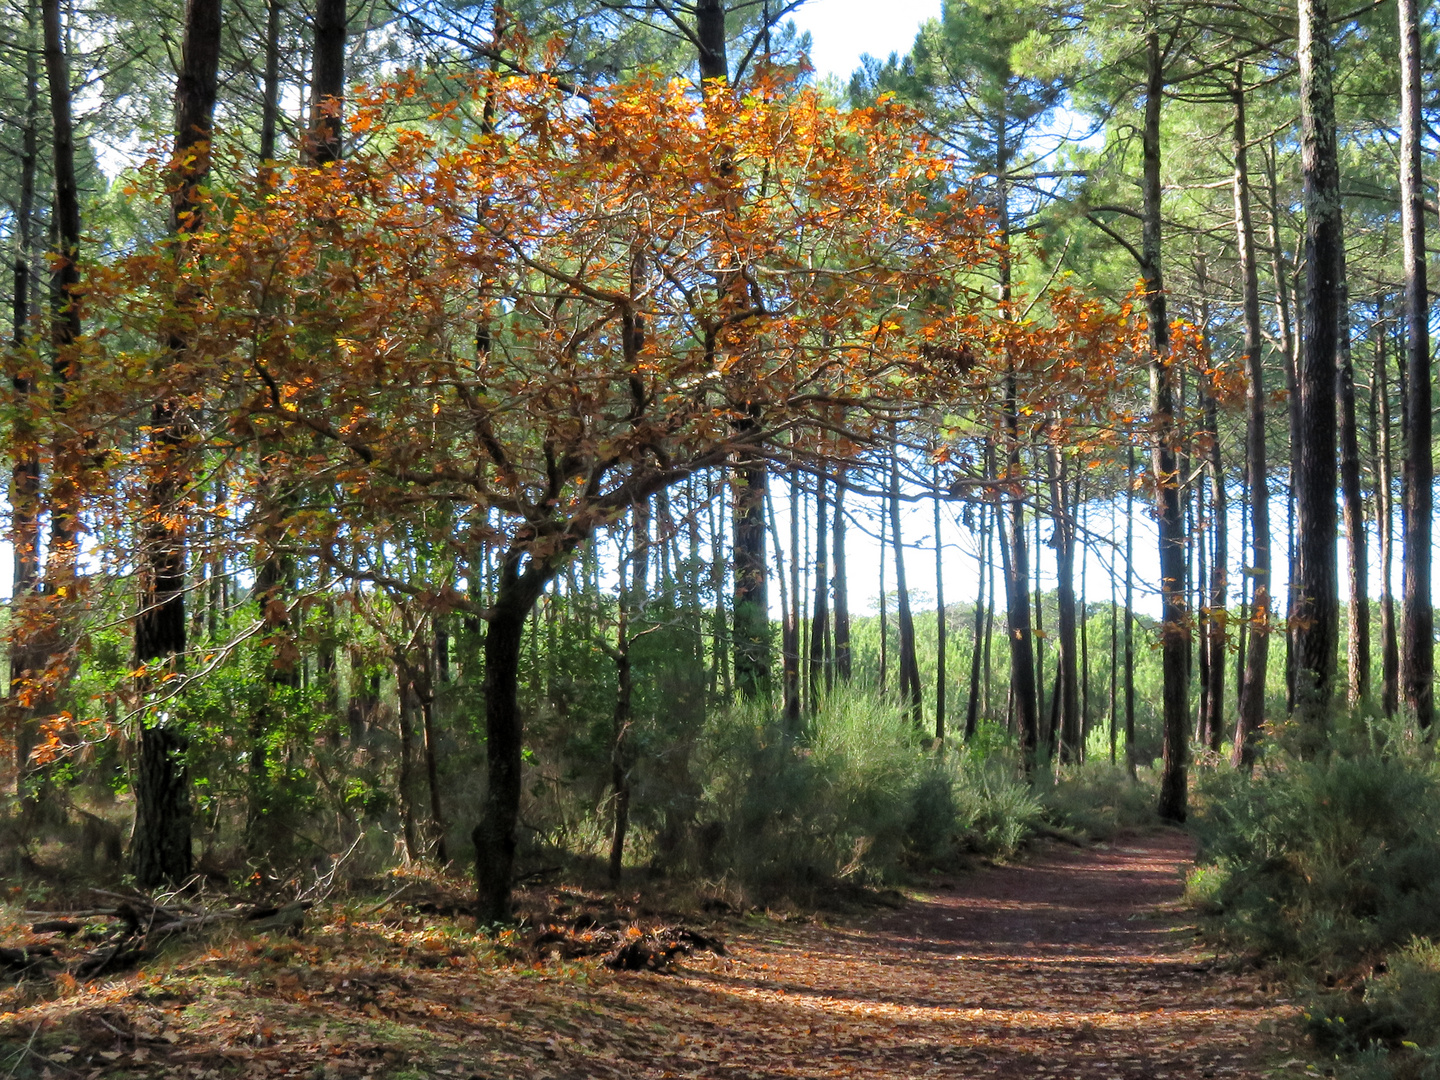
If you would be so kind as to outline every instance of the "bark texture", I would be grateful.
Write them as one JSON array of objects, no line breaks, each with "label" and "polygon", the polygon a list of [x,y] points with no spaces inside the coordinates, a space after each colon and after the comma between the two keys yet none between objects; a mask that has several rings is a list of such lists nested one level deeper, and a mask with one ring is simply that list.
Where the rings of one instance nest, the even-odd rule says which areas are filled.
[{"label": "bark texture", "polygon": [[1305,285],[1302,308],[1303,330],[1296,376],[1299,393],[1299,412],[1294,461],[1297,516],[1295,639],[1295,708],[1297,717],[1317,731],[1327,724],[1336,666],[1339,609],[1337,556],[1336,367],[1339,344],[1339,306],[1345,301],[1342,286],[1342,230],[1329,16],[1327,0],[1299,0],[1299,54],[1305,223]]},{"label": "bark texture", "polygon": [[1417,0],[1399,0],[1401,99],[1401,203],[1405,297],[1406,354],[1403,364],[1408,395],[1405,412],[1404,489],[1405,495],[1402,570],[1400,677],[1403,700],[1423,728],[1434,720],[1434,657],[1431,591],[1431,551],[1433,492],[1431,360],[1429,347],[1424,190],[1421,156],[1423,122],[1420,22]]}]

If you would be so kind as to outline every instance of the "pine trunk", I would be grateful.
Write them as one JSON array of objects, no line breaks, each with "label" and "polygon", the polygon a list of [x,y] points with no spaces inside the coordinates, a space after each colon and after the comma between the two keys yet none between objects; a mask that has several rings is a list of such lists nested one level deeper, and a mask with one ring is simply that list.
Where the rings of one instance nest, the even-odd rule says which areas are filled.
[{"label": "pine trunk", "polygon": [[915,724],[918,728],[923,722],[923,700],[916,649],[915,633],[906,580],[900,517],[898,454],[898,444],[892,429],[892,434],[889,511],[896,576],[898,645],[898,673],[902,701],[907,701]]},{"label": "pine trunk", "polygon": [[1387,717],[1396,714],[1399,701],[1399,658],[1393,589],[1393,470],[1391,440],[1391,416],[1386,353],[1390,330],[1383,312],[1383,301],[1377,301],[1377,324],[1375,365],[1372,392],[1376,413],[1371,435],[1375,442],[1376,511],[1380,543],[1381,594],[1380,599],[1381,641],[1381,709]]},{"label": "pine trunk", "polygon": [[846,532],[846,520],[844,506],[845,482],[845,472],[842,467],[835,490],[832,536],[834,575],[834,641],[836,674],[841,681],[848,684],[852,676],[852,653],[848,604],[848,587],[845,540]]},{"label": "pine trunk", "polygon": [[[39,590],[41,465],[37,434],[28,419],[27,398],[34,392],[37,372],[17,370],[11,381],[16,404],[10,437],[16,449],[9,498],[11,509],[10,542],[13,554],[9,654],[8,729],[15,738],[17,784],[23,793],[34,737],[32,710],[20,706],[20,698],[32,676],[43,665],[45,649],[19,614],[26,600]],[[27,1],[25,38],[25,108],[20,135],[19,190],[13,218],[12,341],[18,357],[29,335],[36,183],[39,158],[38,141],[40,100],[35,3]]]},{"label": "pine trunk", "polygon": [[1347,609],[1347,677],[1349,702],[1356,707],[1369,698],[1370,639],[1368,566],[1355,388],[1351,349],[1347,283],[1342,248],[1340,279],[1341,306],[1339,310],[1338,351],[1336,370],[1336,398],[1339,417],[1338,434],[1340,446],[1340,482],[1345,536],[1349,593]]},{"label": "pine trunk", "polygon": [[735,476],[733,645],[735,682],[744,698],[766,698],[770,688],[770,636],[765,529],[765,501],[767,489],[767,467],[763,461],[751,460],[737,465]]},{"label": "pine trunk", "polygon": [[1164,86],[1159,33],[1151,29],[1146,38],[1147,71],[1143,137],[1143,226],[1141,275],[1145,292],[1150,338],[1150,407],[1152,427],[1151,467],[1156,488],[1162,611],[1161,637],[1163,764],[1158,812],[1166,820],[1183,821],[1187,814],[1188,687],[1187,666],[1190,616],[1186,608],[1185,536],[1176,450],[1177,429],[1171,372],[1168,315],[1161,268],[1161,177],[1160,118]]},{"label": "pine trunk", "polygon": [[1076,599],[1074,583],[1075,534],[1074,523],[1070,513],[1067,468],[1060,450],[1052,443],[1049,448],[1050,468],[1050,496],[1056,565],[1058,649],[1057,653],[1058,723],[1057,727],[1059,759],[1061,763],[1077,763],[1080,759],[1082,740],[1078,677]]},{"label": "pine trunk", "polygon": [[1431,362],[1429,350],[1424,187],[1422,169],[1423,99],[1420,16],[1416,0],[1399,0],[1401,91],[1401,201],[1405,287],[1406,356],[1403,364],[1408,397],[1404,417],[1404,506],[1403,523],[1400,677],[1403,699],[1422,728],[1434,721],[1434,657],[1431,579],[1433,491]]},{"label": "pine trunk", "polygon": [[809,699],[811,713],[817,712],[825,691],[829,632],[828,590],[829,584],[828,561],[828,505],[824,472],[819,472],[816,481],[816,542],[814,559],[815,573],[809,659]]},{"label": "pine trunk", "polygon": [[[185,595],[185,527],[174,520],[188,469],[183,459],[185,438],[171,401],[161,400],[152,405],[152,441],[159,450],[158,463],[147,484],[147,513],[140,579],[139,609],[134,626],[136,664],[182,664],[186,646]],[[208,178],[211,155],[210,141],[217,89],[221,26],[220,0],[187,0],[181,69],[176,88],[176,143],[172,163],[171,233],[179,238],[201,227],[200,188]],[[136,814],[131,867],[141,888],[176,883],[189,873],[191,863],[189,789],[184,737],[161,721],[154,726],[142,721],[141,758],[136,785]],[[172,356],[181,357],[186,341],[173,335],[169,343]],[[190,302],[183,294],[176,299],[182,307]],[[146,789],[149,784],[165,784],[163,789]]]},{"label": "pine trunk", "polygon": [[1316,736],[1327,726],[1336,666],[1339,603],[1337,555],[1336,368],[1339,351],[1339,310],[1344,301],[1342,282],[1342,230],[1329,16],[1327,0],[1299,0],[1299,48],[1305,223],[1305,284],[1300,359],[1297,369],[1300,411],[1296,442],[1297,551],[1295,705],[1297,716]]},{"label": "pine trunk", "polygon": [[[1250,622],[1232,756],[1235,767],[1248,770],[1253,766],[1257,736],[1263,723],[1272,614],[1271,609],[1271,539],[1265,418],[1265,391],[1263,373],[1263,345],[1257,263],[1250,207],[1243,66],[1238,66],[1232,92],[1235,114],[1234,139],[1234,199],[1244,324],[1243,361],[1246,379],[1246,468],[1249,497],[1251,552],[1249,574],[1252,591]],[[1284,333],[1288,339],[1288,318]]]},{"label": "pine trunk", "polygon": [[342,121],[341,108],[344,92],[344,63],[347,14],[347,0],[316,0],[314,43],[311,86],[311,116],[306,146],[308,163],[319,167],[340,159],[342,145]]}]

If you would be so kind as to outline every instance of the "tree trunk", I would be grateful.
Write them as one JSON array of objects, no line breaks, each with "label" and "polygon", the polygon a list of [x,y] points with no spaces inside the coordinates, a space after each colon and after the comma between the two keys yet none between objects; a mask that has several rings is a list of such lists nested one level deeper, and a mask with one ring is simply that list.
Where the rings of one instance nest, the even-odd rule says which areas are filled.
[{"label": "tree trunk", "polygon": [[896,574],[898,645],[898,673],[902,700],[908,700],[914,722],[918,728],[923,722],[923,702],[916,650],[915,634],[906,581],[903,545],[900,523],[898,444],[892,427],[889,512]]},{"label": "tree trunk", "polygon": [[1010,683],[1021,744],[1027,770],[1033,768],[1039,745],[1039,714],[1034,644],[1032,637],[1029,586],[1030,575],[1025,528],[1023,489],[1018,434],[1018,401],[1016,372],[1012,364],[1006,378],[1006,435],[1008,444],[1006,477],[1009,505],[1007,538],[1002,551],[1008,552],[1005,582],[1007,613],[1007,636],[1010,647]]},{"label": "tree trunk", "polygon": [[765,529],[765,501],[767,489],[767,466],[763,460],[751,459],[737,463],[735,474],[733,643],[735,683],[743,696],[750,699],[763,698],[769,694],[771,658]]},{"label": "tree trunk", "polygon": [[1432,409],[1422,154],[1423,117],[1420,22],[1416,0],[1399,0],[1401,91],[1401,202],[1405,291],[1406,354],[1404,363],[1408,396],[1404,419],[1404,494],[1400,671],[1403,699],[1422,727],[1428,727],[1434,719],[1433,610],[1431,596],[1431,546],[1433,502]]},{"label": "tree trunk", "polygon": [[262,168],[276,160],[277,134],[280,111],[279,69],[281,16],[283,9],[282,0],[266,0],[266,20],[262,114],[259,151],[259,158]]},{"label": "tree trunk", "polygon": [[414,771],[414,716],[416,696],[404,667],[400,665],[396,669],[398,685],[398,720],[400,743],[400,754],[398,778],[398,797],[407,862],[418,862],[422,855],[415,818]]},{"label": "tree trunk", "polygon": [[695,0],[695,25],[699,59],[699,72],[702,80],[728,80],[727,43],[724,0]]},{"label": "tree trunk", "polygon": [[963,739],[967,742],[974,737],[978,722],[981,691],[982,663],[982,645],[985,635],[984,621],[987,609],[986,598],[986,568],[989,561],[991,529],[994,525],[995,511],[983,502],[979,507],[979,558],[977,562],[977,585],[974,618],[974,635],[970,667],[969,686]]},{"label": "tree trunk", "polygon": [[530,560],[522,572],[523,551],[511,549],[502,558],[494,600],[489,611],[485,647],[485,695],[488,781],[481,819],[472,834],[477,860],[478,917],[481,923],[507,922],[511,914],[510,900],[517,842],[516,833],[522,789],[523,732],[518,697],[520,659],[526,621],[553,574],[547,561]]},{"label": "tree trunk", "polygon": [[188,738],[174,726],[141,725],[140,748],[134,781],[136,816],[130,859],[137,884],[146,889],[183,882],[192,871],[190,788],[187,763]]},{"label": "tree trunk", "polygon": [[1338,434],[1340,445],[1340,484],[1343,503],[1349,594],[1347,609],[1347,677],[1350,704],[1358,706],[1369,697],[1370,644],[1368,566],[1358,429],[1356,417],[1355,389],[1350,338],[1350,323],[1344,253],[1343,247],[1340,251],[1340,297],[1336,375],[1336,400],[1339,417]]},{"label": "tree trunk", "polygon": [[1109,712],[1109,759],[1112,766],[1117,763],[1118,735],[1118,655],[1119,651],[1118,608],[1116,585],[1113,562],[1109,572],[1110,601]]},{"label": "tree trunk", "polygon": [[727,639],[728,624],[723,599],[725,591],[726,561],[722,554],[726,549],[724,515],[715,511],[725,484],[722,476],[714,479],[707,505],[710,556],[708,563],[710,572],[709,583],[711,594],[714,599],[711,623],[711,667],[708,680],[708,698],[713,706],[728,701],[730,694],[730,643]]},{"label": "tree trunk", "polygon": [[1279,200],[1277,173],[1277,150],[1272,136],[1266,164],[1272,275],[1275,281],[1277,317],[1281,334],[1281,348],[1287,396],[1289,481],[1287,485],[1287,564],[1289,568],[1285,628],[1285,675],[1287,711],[1294,708],[1295,671],[1294,622],[1296,587],[1294,539],[1295,479],[1294,464],[1298,455],[1296,441],[1300,423],[1300,397],[1296,375],[1298,346],[1293,330],[1290,306],[1289,276],[1280,235]]},{"label": "tree trunk", "polygon": [[828,508],[825,475],[821,471],[816,478],[816,534],[814,600],[812,609],[809,666],[809,699],[811,712],[817,712],[823,696],[827,664],[826,653],[829,634],[828,590],[829,586],[828,559]]},{"label": "tree trunk", "polygon": [[1134,748],[1135,728],[1133,581],[1134,491],[1136,470],[1134,441],[1127,432],[1127,472],[1125,554],[1124,623],[1124,683],[1126,762],[1127,770],[1132,780],[1136,777],[1136,764]]},{"label": "tree trunk", "polygon": [[344,63],[347,16],[347,0],[316,0],[313,61],[311,85],[311,116],[306,145],[306,162],[318,168],[340,159],[342,147],[342,117],[341,108],[344,92]]},{"label": "tree trunk", "polygon": [[1225,725],[1224,691],[1227,656],[1228,550],[1228,507],[1218,426],[1217,404],[1214,394],[1207,390],[1204,395],[1208,443],[1208,457],[1212,486],[1211,500],[1212,542],[1208,604],[1205,623],[1206,635],[1204,644],[1208,654],[1207,714],[1204,725],[1209,749],[1219,752]]},{"label": "tree trunk", "polygon": [[[1035,502],[1034,527],[1033,537],[1034,567],[1032,600],[1034,611],[1036,647],[1037,711],[1043,722],[1039,735],[1041,743],[1047,756],[1053,759],[1055,752],[1055,732],[1053,701],[1052,695],[1052,707],[1047,713],[1045,690],[1045,659],[1047,636],[1044,623],[1041,562],[1043,547],[1041,532],[1041,494],[1037,477],[1034,494]],[[1034,452],[1038,463],[1038,448]]]},{"label": "tree trunk", "polygon": [[[785,557],[776,519],[773,499],[767,493],[767,514],[772,542],[774,546],[782,616],[782,710],[787,732],[798,733],[801,719],[799,674],[798,605],[791,606],[791,587],[787,585]],[[795,548],[798,543],[798,502],[792,469],[790,489],[791,555],[791,580],[798,589],[798,560],[795,556]]]},{"label": "tree trunk", "polygon": [[1052,442],[1049,448],[1051,511],[1054,533],[1053,545],[1055,550],[1057,589],[1057,625],[1058,749],[1060,763],[1079,763],[1082,741],[1078,683],[1076,602],[1074,582],[1075,527],[1069,512],[1067,468],[1059,448]]},{"label": "tree trunk", "polygon": [[1175,447],[1177,431],[1170,365],[1169,323],[1161,267],[1161,232],[1160,119],[1164,83],[1158,31],[1152,30],[1146,35],[1146,84],[1143,141],[1143,196],[1142,281],[1145,288],[1150,340],[1150,406],[1152,426],[1152,471],[1156,487],[1162,605],[1161,648],[1164,750],[1158,813],[1166,820],[1183,821],[1187,814],[1188,691],[1187,662],[1189,623],[1185,593],[1185,539]]},{"label": "tree trunk", "polygon": [[1078,626],[1079,640],[1078,663],[1080,703],[1079,724],[1080,739],[1077,745],[1077,758],[1084,761],[1087,742],[1091,728],[1090,675],[1090,662],[1088,624],[1087,574],[1088,554],[1085,536],[1085,523],[1081,516],[1081,476],[1077,476],[1074,486],[1071,518],[1076,524],[1076,543],[1079,549],[1080,573],[1080,584],[1078,600]]},{"label": "tree trunk", "polygon": [[879,574],[879,609],[878,613],[879,633],[879,658],[878,689],[882,695],[886,692],[888,671],[888,599],[886,587],[887,528],[888,514],[883,506],[880,515],[878,568]]},{"label": "tree trunk", "polygon": [[[40,574],[40,514],[41,472],[39,448],[25,401],[35,390],[35,371],[17,371],[12,380],[16,406],[10,436],[16,450],[10,493],[11,517],[10,541],[13,554],[9,656],[9,729],[15,737],[17,784],[23,790],[34,740],[32,711],[18,704],[30,678],[45,662],[43,643],[24,624],[26,619],[19,614],[27,598],[37,593]],[[12,341],[18,357],[29,335],[31,282],[36,181],[39,157],[38,140],[40,98],[35,4],[26,2],[26,28],[24,40],[26,105],[20,137],[19,188],[13,224]]]},{"label": "tree trunk", "polygon": [[[54,239],[49,284],[51,307],[50,335],[53,352],[52,364],[57,404],[63,409],[66,403],[65,385],[71,378],[75,361],[71,347],[83,333],[78,295],[81,218],[75,164],[72,93],[59,0],[42,0],[42,30],[52,126],[52,162],[55,188],[50,225]],[[82,466],[75,451],[57,445],[52,465],[49,504],[51,519],[45,591],[54,595],[64,590],[73,574],[77,551],[79,497],[75,478]]]},{"label": "tree trunk", "polygon": [[1383,311],[1383,300],[1377,300],[1376,347],[1372,396],[1376,412],[1371,439],[1377,443],[1374,452],[1375,464],[1376,512],[1380,543],[1381,567],[1380,617],[1381,621],[1381,709],[1387,717],[1395,715],[1399,700],[1399,660],[1392,581],[1393,561],[1393,471],[1391,449],[1391,422],[1386,354],[1389,330]]},{"label": "tree trunk", "polygon": [[[162,399],[152,406],[152,442],[162,450],[147,488],[147,518],[138,611],[134,627],[136,663],[182,663],[185,649],[185,526],[173,520],[187,471],[182,461],[185,436],[178,428],[174,402]],[[181,69],[176,86],[176,143],[172,163],[171,233],[179,238],[201,227],[200,188],[208,178],[221,36],[221,0],[187,0]],[[136,781],[136,814],[131,867],[141,888],[176,883],[189,873],[191,865],[189,783],[184,761],[186,739],[162,720],[153,727],[142,720],[141,760]],[[172,335],[169,345],[172,356],[181,357],[187,345],[183,339]],[[185,307],[191,300],[181,292],[176,304]],[[164,783],[164,789],[147,790],[148,784]]]},{"label": "tree trunk", "polygon": [[[1028,595],[1029,562],[1024,529],[1023,480],[1019,423],[1020,413],[1018,371],[1014,359],[1007,357],[1003,409],[1003,420],[1006,445],[1005,495],[1009,500],[1008,533],[1001,535],[1007,611],[1007,636],[1010,654],[1010,695],[1019,732],[1026,771],[1032,769],[1039,742],[1038,683]],[[1009,154],[1004,116],[996,123],[996,196],[997,232],[1000,243],[998,296],[1001,318],[1010,320],[1012,295],[1011,264],[1009,249],[1008,170]]]},{"label": "tree trunk", "polygon": [[852,676],[852,653],[848,604],[848,586],[845,541],[846,525],[844,506],[845,482],[846,474],[842,467],[835,489],[832,536],[834,575],[834,641],[836,674],[841,681],[848,684]]},{"label": "tree trunk", "polygon": [[624,849],[628,829],[631,794],[630,781],[630,756],[628,735],[632,712],[632,672],[628,626],[627,604],[624,598],[624,580],[622,572],[621,589],[621,602],[618,615],[617,642],[613,655],[617,673],[617,688],[612,724],[611,780],[614,793],[614,819],[608,865],[608,879],[612,887],[618,887],[622,877]]},{"label": "tree trunk", "polygon": [[[1234,766],[1248,771],[1253,765],[1257,736],[1263,723],[1270,635],[1272,624],[1270,592],[1271,578],[1271,539],[1265,418],[1265,393],[1262,356],[1263,345],[1257,263],[1250,206],[1243,65],[1239,65],[1232,90],[1235,118],[1233,145],[1234,169],[1233,187],[1244,322],[1243,364],[1247,381],[1246,398],[1246,465],[1251,527],[1251,557],[1248,571],[1252,589],[1250,624],[1232,755]],[[1289,335],[1287,317],[1284,321],[1282,346]],[[1278,260],[1278,230],[1274,236]]]},{"label": "tree trunk", "polygon": [[[934,542],[935,546],[937,667],[936,676],[935,738],[938,746],[943,745],[946,733],[946,663],[947,631],[943,581],[943,550],[941,539],[940,481],[938,467],[934,474],[935,497],[933,501]],[[978,658],[978,612],[979,599],[977,595],[977,628],[975,653]],[[971,699],[975,697],[972,674],[972,686]],[[976,664],[972,663],[972,669],[977,668]]]},{"label": "tree trunk", "polygon": [[1335,672],[1338,628],[1336,413],[1335,388],[1340,305],[1344,302],[1342,286],[1342,228],[1332,75],[1333,69],[1328,0],[1298,0],[1304,205],[1306,213],[1304,323],[1297,377],[1301,399],[1296,452],[1297,544],[1298,553],[1296,609],[1296,712],[1299,719],[1318,733],[1327,725]]},{"label": "tree trunk", "polygon": [[[985,716],[993,719],[990,696],[991,690],[991,653],[995,607],[995,568],[993,556],[996,536],[1003,545],[1004,533],[1000,504],[992,504],[990,512],[990,531],[987,535],[987,547],[982,571],[986,580],[986,605],[983,638],[982,680],[983,694],[982,708]],[[985,445],[985,475],[993,481],[996,475],[994,445],[993,439],[987,438]],[[967,739],[974,734],[967,721]]]},{"label": "tree trunk", "polygon": [[446,833],[447,828],[438,773],[439,746],[434,721],[434,690],[431,679],[427,676],[422,686],[419,701],[422,724],[427,781],[430,799],[430,814],[435,863],[441,867],[447,866],[449,862]]}]

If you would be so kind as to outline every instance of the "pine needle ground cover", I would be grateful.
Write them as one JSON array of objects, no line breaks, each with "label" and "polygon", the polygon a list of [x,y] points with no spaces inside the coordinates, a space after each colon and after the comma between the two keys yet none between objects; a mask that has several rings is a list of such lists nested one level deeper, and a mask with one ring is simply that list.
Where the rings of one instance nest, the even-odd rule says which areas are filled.
[{"label": "pine needle ground cover", "polygon": [[142,971],[93,984],[10,988],[0,1000],[0,1068],[19,1077],[421,1077],[502,1078],[935,1076],[1248,1077],[1305,1075],[1286,1036],[1294,1010],[1247,979],[1217,971],[1200,951],[1176,901],[1191,847],[1182,833],[1171,831],[1123,836],[1106,848],[1043,845],[1025,862],[943,881],[878,913],[827,918],[781,911],[692,910],[687,926],[711,945],[678,952],[658,970],[616,971],[598,955],[564,958],[591,934],[657,941],[681,916],[648,909],[644,902],[576,889],[533,889],[524,894],[532,926],[490,937],[467,916],[444,913],[446,893],[432,885],[383,907],[355,902],[316,907],[302,936],[244,935],[173,950]]}]

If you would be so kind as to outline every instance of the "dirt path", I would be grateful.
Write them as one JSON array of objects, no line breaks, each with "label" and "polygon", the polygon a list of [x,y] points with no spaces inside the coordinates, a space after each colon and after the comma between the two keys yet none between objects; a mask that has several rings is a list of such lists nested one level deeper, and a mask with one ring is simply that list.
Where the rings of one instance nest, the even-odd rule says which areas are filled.
[{"label": "dirt path", "polygon": [[726,956],[693,955],[673,974],[609,972],[594,961],[497,963],[482,939],[431,920],[317,926],[301,943],[242,942],[175,960],[157,969],[0,1016],[1,1065],[17,1077],[272,1077],[515,1080],[696,1077],[735,1080],[782,1078],[1059,1077],[1087,1080],[1269,1076],[1284,1049],[1280,1037],[1260,1031],[1289,1015],[1289,1008],[1230,976],[1208,971],[1175,904],[1191,847],[1184,834],[1164,831],[1089,850],[1055,846],[1019,865],[978,871],[892,913],[835,925],[754,920],[730,927]]},{"label": "dirt path", "polygon": [[699,1075],[916,1077],[925,1076],[1128,1078],[1260,1076],[1282,1046],[1259,1025],[1287,1015],[1286,1007],[1206,968],[1175,912],[1181,870],[1192,858],[1189,839],[1176,831],[1127,839],[1107,849],[1059,848],[1019,866],[987,870],[958,881],[956,887],[855,931],[808,929],[738,950],[738,962],[691,973],[686,981],[692,1008],[718,1011],[753,1030],[716,1041],[724,1066]]}]

